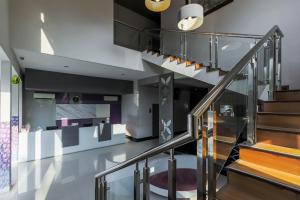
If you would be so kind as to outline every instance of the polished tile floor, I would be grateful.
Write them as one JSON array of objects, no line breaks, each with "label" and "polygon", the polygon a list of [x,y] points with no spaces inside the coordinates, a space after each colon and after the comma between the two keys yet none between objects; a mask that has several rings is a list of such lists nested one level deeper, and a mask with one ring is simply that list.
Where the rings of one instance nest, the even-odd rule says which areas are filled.
[{"label": "polished tile floor", "polygon": [[[94,176],[98,173],[158,145],[158,140],[150,140],[139,143],[128,141],[124,144],[103,148],[70,154],[59,157],[44,159],[32,162],[20,163],[13,171],[12,178],[15,183],[10,193],[0,194],[0,200],[88,200],[94,200]],[[133,177],[134,165],[106,177],[109,189],[108,196],[108,200],[133,200]],[[164,200],[168,199],[151,193],[150,200]],[[226,178],[221,177],[221,184],[226,183]],[[165,153],[152,158],[162,157],[167,156]],[[143,164],[142,162],[139,169],[142,170]]]},{"label": "polished tile floor", "polygon": [[[143,152],[152,147],[158,145],[158,140],[148,140],[150,141],[139,142],[137,143],[129,141],[125,144],[108,147],[70,154],[58,157],[23,163],[19,164],[14,170],[13,177],[17,181],[10,193],[0,195],[0,200],[14,200],[12,199],[24,200],[94,200],[94,178],[95,174],[113,166]],[[111,186],[116,183],[118,186],[123,185],[128,185],[128,178],[124,177],[107,177],[112,180]],[[109,199],[115,199],[121,200],[116,194]],[[124,190],[129,190],[129,187],[120,187]],[[116,190],[118,187],[114,187]]]}]

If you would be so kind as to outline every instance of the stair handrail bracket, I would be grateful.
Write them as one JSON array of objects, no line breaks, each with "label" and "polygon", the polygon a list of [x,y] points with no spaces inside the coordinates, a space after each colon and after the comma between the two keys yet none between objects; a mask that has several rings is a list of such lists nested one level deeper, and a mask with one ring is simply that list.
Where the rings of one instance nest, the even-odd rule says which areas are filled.
[{"label": "stair handrail bracket", "polygon": [[[231,70],[224,77],[197,105],[190,113],[187,117],[187,132],[184,133],[158,146],[153,148],[95,175],[95,200],[107,200],[107,188],[106,176],[113,173],[130,166],[135,165],[134,178],[134,200],[140,200],[140,185],[143,184],[143,200],[150,200],[150,182],[149,184],[150,169],[148,163],[149,159],[161,153],[170,151],[170,158],[168,164],[168,179],[168,199],[176,200],[176,158],[174,155],[174,149],[180,146],[196,141],[197,145],[197,200],[203,200],[205,199],[212,200],[216,198],[216,174],[214,169],[216,150],[213,146],[213,142],[216,138],[211,133],[208,129],[210,120],[206,111],[213,111],[214,102],[223,94],[226,89],[235,79],[244,68],[249,65],[256,69],[257,54],[268,41],[272,40],[272,47],[273,55],[271,64],[271,68],[269,76],[269,98],[272,99],[273,92],[281,83],[281,39],[284,35],[278,26],[275,26],[267,32]],[[251,100],[248,104],[248,111],[249,115],[248,124],[253,135],[247,135],[247,139],[251,142],[255,142],[256,111],[257,97],[254,93],[257,93],[258,84],[253,84]],[[247,77],[255,80],[258,72],[255,69],[252,76],[248,72]],[[139,163],[144,165],[141,180]],[[234,36],[239,34],[230,34]],[[206,116],[208,119],[204,120]]]}]

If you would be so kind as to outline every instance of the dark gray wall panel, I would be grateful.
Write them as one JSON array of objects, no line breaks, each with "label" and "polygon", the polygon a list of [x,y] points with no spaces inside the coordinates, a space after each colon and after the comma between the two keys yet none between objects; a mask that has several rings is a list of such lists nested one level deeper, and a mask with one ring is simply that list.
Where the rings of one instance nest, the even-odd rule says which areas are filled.
[{"label": "dark gray wall panel", "polygon": [[173,122],[174,124],[173,115],[173,100],[174,80],[174,73],[167,73],[169,74],[164,74],[160,76],[159,89],[159,113],[160,123],[159,127],[160,131],[159,140],[160,143],[163,143],[173,138],[174,129],[172,128],[174,127]]},{"label": "dark gray wall panel", "polygon": [[67,126],[62,128],[62,141],[63,147],[67,147],[79,145],[79,127],[77,126]]},{"label": "dark gray wall panel", "polygon": [[98,125],[98,140],[99,142],[103,141],[107,141],[111,140],[112,136],[112,124],[108,123],[104,123],[103,125],[102,123]]},{"label": "dark gray wall panel", "polygon": [[26,69],[25,74],[25,89],[28,90],[42,91],[55,92],[77,92],[82,93],[105,94],[112,94],[117,95],[128,94],[133,92],[133,82],[131,81],[111,79],[84,76],[68,74],[53,72],[43,71],[30,69]]}]

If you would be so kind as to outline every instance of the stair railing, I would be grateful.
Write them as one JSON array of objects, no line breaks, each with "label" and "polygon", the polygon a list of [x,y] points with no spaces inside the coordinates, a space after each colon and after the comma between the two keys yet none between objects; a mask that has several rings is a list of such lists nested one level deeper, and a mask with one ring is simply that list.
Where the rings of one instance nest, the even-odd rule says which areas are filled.
[{"label": "stair railing", "polygon": [[[211,69],[222,69],[228,72],[250,49],[252,44],[261,39],[262,35],[247,34],[225,33],[201,32],[193,31],[189,32],[185,32],[177,30],[167,29],[147,28],[143,29],[137,28],[121,21],[115,20],[114,23],[114,43],[118,45],[140,51],[146,50],[151,51],[158,52],[162,55],[175,56],[181,60],[195,62]],[[227,57],[229,56],[233,56],[229,59]],[[231,48],[231,52],[227,50]],[[233,53],[232,50],[236,50]]]},{"label": "stair railing", "polygon": [[[229,116],[229,121],[233,120],[234,124],[238,124],[233,116],[237,116],[238,119],[243,119],[247,126],[246,138],[249,143],[255,143],[256,139],[256,122],[257,100],[260,94],[259,87],[267,88],[269,92],[268,96],[272,99],[272,93],[281,83],[281,38],[284,36],[278,26],[274,26],[263,38],[259,40],[256,44],[232,69],[198,104],[191,112],[188,116],[187,132],[180,135],[162,144],[96,175],[95,178],[95,200],[108,200],[107,192],[108,190],[106,176],[132,165],[136,166],[133,174],[134,176],[134,199],[139,200],[141,196],[140,186],[143,185],[143,200],[150,200],[150,187],[149,178],[150,174],[149,159],[163,152],[170,152],[170,156],[168,164],[168,199],[172,200],[176,200],[176,158],[174,155],[174,149],[178,147],[192,142],[197,140],[197,200],[203,200],[205,199],[212,200],[216,198],[217,184],[217,179],[221,169],[216,169],[217,157],[219,153],[218,142],[218,123],[226,124]],[[232,107],[222,104],[231,100],[233,96],[237,97],[234,101],[238,106]],[[143,172],[142,178],[139,167],[140,163],[144,163]]]},{"label": "stair railing", "polygon": [[[186,32],[168,29],[144,29],[140,34],[140,50],[143,51],[145,50],[158,52],[163,55],[175,56],[185,61],[191,61],[196,62],[212,69],[220,69],[225,67],[229,71],[251,48],[251,44],[254,44],[263,37],[262,35],[246,34],[224,33],[202,32],[198,32],[194,31],[190,32]],[[240,46],[236,51],[240,54],[230,60],[234,62],[228,63],[223,60],[226,55],[222,55],[229,49],[227,44],[234,42]],[[231,66],[224,66],[224,64],[229,65]],[[245,43],[242,46],[241,43]]]}]

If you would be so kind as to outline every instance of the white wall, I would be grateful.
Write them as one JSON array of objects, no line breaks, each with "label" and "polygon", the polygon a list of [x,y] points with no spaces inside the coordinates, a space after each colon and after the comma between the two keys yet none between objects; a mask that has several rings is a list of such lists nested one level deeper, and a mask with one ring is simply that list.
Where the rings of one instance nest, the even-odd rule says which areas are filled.
[{"label": "white wall", "polygon": [[150,114],[149,109],[152,109],[152,104],[158,104],[159,99],[158,98],[158,89],[150,86],[138,86],[136,81],[135,84],[135,90],[134,94],[122,95],[122,124],[126,124],[127,132],[126,134],[129,136],[137,139],[149,137],[152,137],[152,111]]},{"label": "white wall", "polygon": [[138,136],[138,128],[139,124],[138,117],[138,95],[136,94],[125,94],[127,95],[122,95],[122,103],[121,108],[122,120],[122,124],[126,124],[126,135],[132,137],[137,138]]},{"label": "white wall", "polygon": [[152,112],[148,112],[150,108],[152,111],[152,104],[158,104],[159,100],[158,95],[159,93],[157,88],[149,86],[140,86],[139,89],[139,123],[138,134],[138,138],[151,137],[152,137]]},{"label": "white wall", "polygon": [[141,57],[141,53],[136,51],[113,45],[113,0],[53,0],[49,1],[45,0],[12,0],[11,7],[11,12],[12,46],[16,48],[62,56],[87,61],[128,68],[143,71],[147,68],[147,63],[143,63]]},{"label": "white wall", "polygon": [[9,0],[0,0],[0,47],[2,47],[4,51],[2,53],[0,49],[0,59],[5,60],[10,60],[11,63],[14,67],[18,74],[20,73],[19,66],[12,51],[10,47],[10,41],[9,16]]},{"label": "white wall", "polygon": [[[278,0],[234,0],[234,2],[207,16],[202,27],[198,30],[202,32],[230,32],[241,33],[264,34],[274,25],[279,25],[285,35],[283,42],[283,84],[287,84],[291,86],[292,89],[300,89],[300,71],[298,67],[300,67],[300,61],[298,58],[300,51],[300,42],[299,38],[300,32],[300,25],[298,15],[300,4],[300,0],[288,0],[284,1]],[[172,8],[162,14],[162,27],[172,29],[176,28],[176,18],[175,18],[180,7],[181,2],[172,1]]]}]

